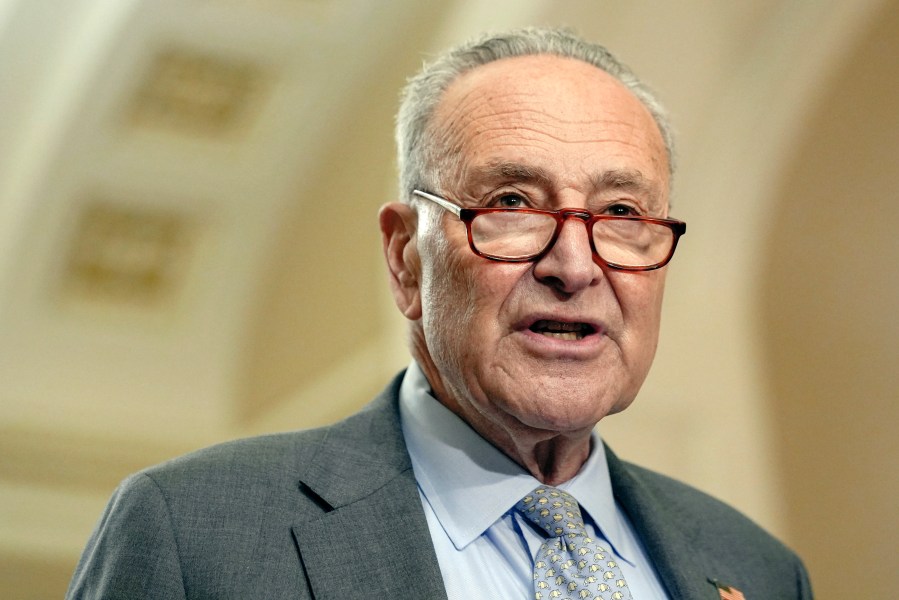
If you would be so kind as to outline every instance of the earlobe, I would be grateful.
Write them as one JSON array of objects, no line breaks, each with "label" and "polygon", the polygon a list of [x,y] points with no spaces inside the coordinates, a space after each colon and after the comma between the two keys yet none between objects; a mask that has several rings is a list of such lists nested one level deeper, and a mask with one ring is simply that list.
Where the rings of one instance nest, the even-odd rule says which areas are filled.
[{"label": "earlobe", "polygon": [[379,213],[379,221],[382,234],[382,244],[388,269],[389,284],[397,307],[409,320],[418,320],[421,316],[420,287],[420,264],[416,242],[417,215],[408,205],[396,202],[383,205]]}]

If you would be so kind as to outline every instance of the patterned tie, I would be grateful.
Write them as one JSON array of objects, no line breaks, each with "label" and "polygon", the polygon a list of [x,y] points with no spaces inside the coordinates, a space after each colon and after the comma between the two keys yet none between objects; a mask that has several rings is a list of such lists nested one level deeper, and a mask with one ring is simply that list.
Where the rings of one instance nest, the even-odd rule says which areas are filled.
[{"label": "patterned tie", "polygon": [[551,487],[539,487],[517,503],[515,508],[547,533],[549,537],[542,545],[536,556],[534,567],[534,587],[536,600],[548,599],[595,600],[633,600],[620,568],[611,553],[587,535],[578,503],[572,496],[565,492]]}]

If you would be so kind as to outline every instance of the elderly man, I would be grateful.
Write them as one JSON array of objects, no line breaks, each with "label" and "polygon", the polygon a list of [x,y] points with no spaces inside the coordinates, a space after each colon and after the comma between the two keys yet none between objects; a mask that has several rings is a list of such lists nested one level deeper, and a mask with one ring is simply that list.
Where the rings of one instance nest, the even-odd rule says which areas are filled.
[{"label": "elderly man", "polygon": [[477,40],[444,54],[409,83],[397,118],[402,200],[382,207],[380,220],[390,284],[397,306],[409,321],[413,363],[364,411],[324,429],[246,440],[215,447],[132,476],[116,492],[88,545],[68,592],[71,598],[452,598],[779,599],[812,597],[800,559],[739,513],[691,488],[619,460],[593,431],[597,422],[631,404],[649,370],[656,349],[666,268],[686,225],[668,216],[672,155],[669,129],[654,96],[604,49],[557,30],[527,29]]}]

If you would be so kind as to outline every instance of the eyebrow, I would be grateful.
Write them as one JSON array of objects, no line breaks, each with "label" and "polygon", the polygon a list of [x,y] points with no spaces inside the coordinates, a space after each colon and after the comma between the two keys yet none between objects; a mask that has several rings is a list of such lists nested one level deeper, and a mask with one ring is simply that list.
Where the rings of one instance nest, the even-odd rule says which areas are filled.
[{"label": "eyebrow", "polygon": [[641,171],[634,169],[613,169],[608,171],[605,171],[592,178],[592,183],[595,190],[600,191],[607,189],[612,189],[646,193],[651,195],[657,191],[658,186],[643,175]]},{"label": "eyebrow", "polygon": [[547,185],[551,183],[553,179],[549,172],[540,167],[526,165],[520,163],[505,162],[491,164],[473,169],[473,179],[477,182],[486,182],[498,180],[509,180]]}]

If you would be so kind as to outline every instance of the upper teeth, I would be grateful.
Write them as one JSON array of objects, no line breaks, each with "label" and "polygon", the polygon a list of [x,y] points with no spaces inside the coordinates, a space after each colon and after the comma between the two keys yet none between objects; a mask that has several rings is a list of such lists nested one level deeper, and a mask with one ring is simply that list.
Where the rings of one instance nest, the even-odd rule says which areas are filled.
[{"label": "upper teeth", "polygon": [[581,332],[586,329],[586,325],[582,323],[575,323],[540,320],[533,325],[534,329],[550,331],[551,332]]},{"label": "upper teeth", "polygon": [[581,339],[591,332],[591,327],[585,323],[563,322],[545,320],[541,320],[534,323],[532,330],[546,336],[553,337],[558,339],[573,340]]}]

